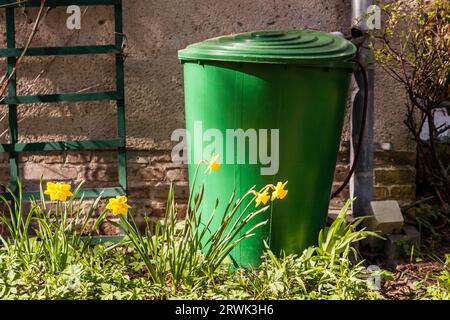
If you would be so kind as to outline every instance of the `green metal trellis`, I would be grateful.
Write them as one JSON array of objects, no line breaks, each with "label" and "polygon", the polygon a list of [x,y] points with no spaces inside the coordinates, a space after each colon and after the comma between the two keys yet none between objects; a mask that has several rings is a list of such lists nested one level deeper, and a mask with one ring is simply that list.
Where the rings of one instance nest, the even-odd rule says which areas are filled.
[{"label": "green metal trellis", "polygon": [[[0,145],[0,153],[9,153],[10,175],[10,186],[13,192],[17,192],[17,185],[19,174],[19,153],[26,152],[69,151],[98,149],[107,150],[118,150],[118,187],[96,189],[84,189],[78,194],[87,198],[95,198],[103,191],[104,197],[111,197],[126,194],[127,189],[125,111],[124,88],[124,69],[123,46],[124,37],[122,27],[122,0],[46,0],[45,6],[67,6],[71,5],[88,6],[114,6],[115,28],[115,43],[110,45],[69,46],[59,47],[40,47],[28,48],[24,56],[49,56],[97,54],[114,54],[116,70],[116,90],[111,92],[78,93],[58,94],[49,94],[22,96],[17,96],[17,80],[15,74],[8,85],[7,95],[0,104],[8,106],[9,118],[9,143]],[[117,138],[109,140],[95,140],[73,141],[26,143],[18,143],[17,106],[22,104],[43,103],[76,102],[103,101],[101,100],[115,100],[117,108]],[[15,68],[17,59],[23,52],[24,48],[16,48],[15,37],[15,9],[20,6],[31,7],[38,7],[42,4],[40,0],[19,1],[15,0],[0,0],[0,8],[5,9],[6,22],[7,48],[0,48],[0,57],[7,58],[7,74],[11,74]],[[23,197],[27,199],[38,196],[38,192],[24,192]]]}]

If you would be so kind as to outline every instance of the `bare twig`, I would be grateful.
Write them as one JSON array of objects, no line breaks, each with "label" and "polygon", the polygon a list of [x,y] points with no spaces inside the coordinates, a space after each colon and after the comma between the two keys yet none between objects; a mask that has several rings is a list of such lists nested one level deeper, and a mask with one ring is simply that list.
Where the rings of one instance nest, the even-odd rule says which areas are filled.
[{"label": "bare twig", "polygon": [[4,8],[17,5],[21,5],[20,4],[28,2],[30,0],[20,0],[15,2],[2,5],[0,5],[0,8]]},{"label": "bare twig", "polygon": [[[440,147],[442,143],[440,138],[443,133],[450,129],[448,125],[438,127],[435,122],[435,112],[448,97],[448,72],[450,68],[450,27],[448,23],[450,7],[448,0],[436,0],[429,2],[422,0],[397,0],[392,2],[387,6],[381,5],[387,15],[386,28],[379,34],[374,34],[374,50],[377,60],[386,72],[404,87],[409,101],[406,106],[406,116],[405,123],[414,140],[416,141],[419,165],[424,171],[424,177],[430,188],[436,192],[438,198],[442,200],[443,205],[450,202],[450,172],[441,154]],[[426,125],[429,132],[428,140],[421,140],[421,133]]]},{"label": "bare twig", "polygon": [[28,38],[27,42],[20,55],[16,62],[15,66],[12,71],[12,72],[2,77],[2,81],[0,83],[0,102],[5,98],[9,83],[16,73],[17,67],[22,61],[26,54],[26,53],[30,46],[38,30],[41,21],[48,11],[49,7],[47,10],[44,10],[45,6],[45,0],[41,0],[40,8],[31,32]]}]

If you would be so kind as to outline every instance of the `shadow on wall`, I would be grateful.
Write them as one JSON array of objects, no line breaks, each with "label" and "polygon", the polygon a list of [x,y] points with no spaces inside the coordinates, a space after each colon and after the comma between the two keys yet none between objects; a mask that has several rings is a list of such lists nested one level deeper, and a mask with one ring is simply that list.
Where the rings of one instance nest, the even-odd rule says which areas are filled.
[{"label": "shadow on wall", "polygon": [[[177,59],[177,51],[189,44],[215,36],[260,29],[313,28],[328,31],[345,30],[349,23],[350,1],[284,0],[269,1],[261,0],[230,0],[226,2],[217,0],[175,1],[158,0],[146,1],[129,0],[124,2],[124,26],[127,37],[126,86],[128,133],[132,147],[144,149],[148,146],[167,142],[173,130],[184,126],[182,69]],[[21,85],[25,92],[38,92],[43,93],[82,90],[89,88],[95,91],[112,83],[109,79],[114,79],[114,65],[107,58],[95,59],[83,59],[75,63],[69,58],[37,65],[34,58],[28,60],[21,75],[24,80]],[[67,131],[59,133],[56,128],[73,126],[78,135],[103,138],[113,132],[104,128],[114,121],[114,116],[108,108],[107,114],[98,106],[94,105],[87,113],[67,111],[62,114],[52,114],[53,106],[29,106],[31,111],[24,112],[20,130],[22,135],[36,137],[36,124],[47,120],[41,131],[46,135],[57,141],[60,134],[66,140]],[[111,42],[112,22],[112,10],[100,7],[88,8],[83,16],[81,31],[72,31],[64,28],[67,15],[64,8],[51,9],[33,45],[103,44]],[[18,26],[30,30],[27,20],[36,12],[28,11],[17,16]],[[18,39],[19,44],[24,42],[25,31]],[[82,129],[86,122],[91,127]],[[59,124],[51,128],[52,121]]]}]

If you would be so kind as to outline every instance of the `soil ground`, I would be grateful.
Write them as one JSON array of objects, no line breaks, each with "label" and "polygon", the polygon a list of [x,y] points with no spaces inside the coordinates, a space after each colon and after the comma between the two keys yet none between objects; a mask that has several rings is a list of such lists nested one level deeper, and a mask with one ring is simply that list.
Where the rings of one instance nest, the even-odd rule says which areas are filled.
[{"label": "soil ground", "polygon": [[389,299],[402,300],[409,300],[416,299],[425,293],[426,284],[431,284],[435,281],[431,280],[440,274],[444,267],[445,255],[450,253],[450,226],[448,223],[445,228],[439,231],[440,235],[437,239],[429,234],[422,234],[421,246],[416,254],[411,257],[403,257],[403,260],[398,262],[396,266],[385,268],[393,273],[394,279],[385,281],[381,291],[384,296]]}]

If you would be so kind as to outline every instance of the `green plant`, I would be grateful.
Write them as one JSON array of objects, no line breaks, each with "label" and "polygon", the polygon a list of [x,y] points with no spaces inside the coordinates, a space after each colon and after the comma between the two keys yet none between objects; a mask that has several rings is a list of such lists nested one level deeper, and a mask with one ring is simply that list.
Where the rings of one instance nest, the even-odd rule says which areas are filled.
[{"label": "green plant", "polygon": [[358,259],[358,252],[352,245],[370,236],[379,237],[375,232],[368,231],[364,228],[357,230],[366,217],[362,217],[356,218],[351,224],[348,220],[347,213],[352,201],[348,200],[344,206],[340,211],[335,221],[329,226],[320,231],[318,238],[318,245],[316,249],[318,255],[326,255],[330,256],[332,263],[337,256],[346,258],[350,258],[350,254],[353,254],[354,259]]},{"label": "green plant", "polygon": [[[201,207],[204,191],[203,184],[197,193],[189,198],[185,220],[181,220],[176,206],[173,186],[170,187],[165,216],[162,220],[148,220],[143,235],[132,218],[130,223],[124,215],[120,215],[120,224],[113,221],[109,221],[124,231],[127,242],[132,245],[144,263],[153,282],[163,285],[169,282],[174,292],[179,289],[180,284],[188,285],[193,277],[211,277],[235,247],[242,241],[252,236],[252,232],[256,229],[267,223],[267,221],[260,222],[241,235],[239,234],[246,225],[269,208],[269,205],[258,210],[250,211],[254,204],[249,198],[255,199],[255,192],[252,187],[241,199],[235,200],[234,192],[231,197],[222,216],[221,224],[217,230],[210,232],[209,227],[215,216],[219,201],[217,200],[215,208],[209,215],[208,222],[202,227],[201,222],[203,213]],[[198,165],[194,179],[194,188],[200,165]]]},{"label": "green plant", "polygon": [[416,208],[414,218],[420,231],[426,230],[430,232],[433,236],[438,237],[440,236],[439,232],[436,229],[437,225],[447,223],[448,218],[441,210],[440,206],[434,206],[427,204],[422,204]]},{"label": "green plant", "polygon": [[267,251],[263,258],[263,262],[260,268],[244,276],[245,277],[241,282],[245,290],[249,291],[250,296],[254,296],[258,299],[289,299],[295,297],[314,299],[351,299],[356,297],[360,298],[364,297],[368,298],[373,291],[369,290],[367,280],[368,274],[363,265],[363,261],[357,261],[358,255],[354,245],[359,241],[369,236],[377,236],[376,234],[363,229],[357,230],[358,225],[362,222],[363,218],[356,219],[353,223],[349,223],[346,216],[350,200],[344,207],[332,225],[322,230],[318,238],[318,245],[307,249],[299,256],[294,255],[278,257],[273,254],[267,246]]},{"label": "green plant", "polygon": [[[76,189],[68,201],[57,201],[47,205],[41,181],[40,196],[39,200],[31,199],[28,212],[24,212],[22,185],[18,181],[18,195],[8,189],[12,204],[5,197],[0,195],[2,201],[9,214],[8,215],[0,214],[0,222],[5,225],[8,236],[0,236],[0,240],[6,251],[21,256],[21,261],[27,269],[31,268],[32,262],[36,260],[44,260],[51,272],[62,272],[70,263],[77,261],[89,245],[94,234],[105,219],[107,211],[103,210],[97,218],[93,219],[101,199],[101,194],[85,213],[83,207],[85,202],[84,197],[77,199],[82,183]],[[88,224],[93,220],[93,225]],[[32,236],[33,232],[37,236]]]},{"label": "green plant", "polygon": [[[210,235],[206,231],[210,222],[202,226],[200,206],[204,191],[204,185],[189,201],[189,207],[185,221],[181,220],[175,204],[174,188],[170,188],[166,216],[161,220],[149,221],[144,233],[140,232],[133,220],[129,221],[121,214],[121,224],[115,224],[126,232],[127,236],[121,244],[102,244],[90,246],[90,240],[95,229],[104,218],[104,210],[91,229],[88,223],[101,200],[97,199],[84,215],[82,208],[83,199],[75,201],[80,185],[68,200],[56,192],[63,189],[68,195],[67,186],[60,185],[53,191],[61,200],[50,205],[45,200],[42,188],[40,199],[31,203],[30,218],[26,218],[21,210],[23,206],[20,193],[9,213],[15,219],[13,224],[7,219],[15,238],[4,238],[0,247],[0,298],[11,299],[201,299],[371,299],[380,298],[380,294],[370,286],[369,278],[375,275],[366,269],[355,248],[358,241],[375,234],[359,228],[362,218],[349,222],[346,215],[350,202],[346,204],[333,224],[320,232],[317,245],[306,249],[301,255],[275,256],[268,247],[262,258],[262,265],[255,269],[236,269],[230,273],[230,261],[227,257],[231,250],[265,222],[261,222],[242,235],[243,227],[268,208],[252,209],[267,187],[258,192],[251,189],[243,198],[236,201],[231,197],[222,220],[222,225]],[[444,298],[448,287],[448,272],[443,271],[435,286],[429,288],[429,297]],[[36,236],[25,234],[24,230],[30,230],[31,221],[35,223]],[[126,209],[126,199],[116,199],[116,205]],[[380,280],[388,274],[381,269],[376,275]],[[26,248],[27,240],[31,245]],[[23,252],[29,252],[28,258]]]},{"label": "green plant", "polygon": [[425,294],[423,298],[427,299],[440,300],[450,300],[450,254],[446,254],[446,259],[443,265],[443,268],[439,275],[430,278],[435,282],[429,285],[429,281],[424,280],[421,284],[422,286],[426,286]]},{"label": "green plant", "polygon": [[94,220],[91,227],[89,223],[98,209],[98,205],[101,199],[101,195],[97,197],[86,213],[83,209],[84,199],[84,195],[77,199],[82,183],[78,185],[73,194],[68,201],[57,201],[52,208],[46,204],[43,188],[41,182],[39,201],[31,200],[31,212],[34,212],[35,218],[37,225],[36,232],[42,252],[43,256],[49,265],[52,272],[61,272],[65,270],[68,265],[78,260],[80,255],[82,255],[90,244],[94,233],[105,219],[107,212],[105,208]]},{"label": "green plant", "polygon": [[11,202],[2,195],[0,197],[2,203],[8,212],[8,216],[4,214],[0,214],[0,222],[4,227],[5,225],[8,235],[5,239],[0,233],[0,240],[4,247],[9,251],[13,249],[21,254],[25,263],[29,265],[32,258],[32,251],[33,241],[30,236],[30,225],[35,211],[31,210],[25,215],[23,210],[22,191],[22,186],[19,180],[18,187],[19,192],[17,197],[7,186],[7,190],[12,198]]},{"label": "green plant", "polygon": [[[166,247],[166,253],[152,257],[152,263],[166,267],[164,283],[154,282],[138,250],[128,242],[121,245],[100,244],[95,246],[87,246],[85,250],[69,263],[62,272],[53,272],[43,255],[47,253],[32,246],[32,253],[36,258],[30,262],[30,267],[26,268],[23,263],[23,257],[15,251],[13,242],[8,250],[5,246],[0,247],[0,298],[9,299],[174,299],[182,298],[187,299],[369,299],[380,298],[379,294],[368,286],[367,278],[371,275],[357,256],[354,246],[358,240],[374,234],[356,228],[359,220],[352,223],[348,222],[345,207],[332,226],[323,230],[318,245],[307,249],[300,255],[274,256],[269,249],[263,257],[262,265],[254,270],[240,269],[230,272],[230,262],[225,259],[210,276],[203,268],[207,260],[199,257],[200,265],[191,269],[192,274],[184,273],[179,282],[178,290],[174,290],[173,281],[167,252],[180,252]],[[435,298],[444,297],[443,280],[439,283],[440,293],[435,293]],[[180,241],[184,225],[177,225],[175,234]],[[379,276],[383,277],[384,271],[381,270]],[[50,241],[44,238],[40,241]],[[43,205],[37,201],[38,206]]]}]

